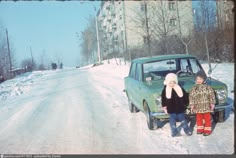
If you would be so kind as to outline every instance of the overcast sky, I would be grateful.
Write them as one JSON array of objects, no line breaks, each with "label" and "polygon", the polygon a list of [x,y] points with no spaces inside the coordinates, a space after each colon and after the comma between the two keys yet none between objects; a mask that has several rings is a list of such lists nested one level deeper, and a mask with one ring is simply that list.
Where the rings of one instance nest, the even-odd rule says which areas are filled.
[{"label": "overcast sky", "polygon": [[95,13],[94,6],[98,9],[100,1],[90,2],[92,1],[86,1],[84,4],[79,1],[67,1],[63,2],[57,1],[46,1],[38,2],[26,1],[10,2],[0,1],[0,26],[3,34],[7,28],[11,47],[13,48],[14,55],[19,67],[22,60],[30,57],[30,47],[32,48],[33,56],[37,61],[38,63],[41,62],[41,57],[42,57],[51,62],[55,61],[55,55],[62,57],[64,66],[74,66],[79,65],[79,52],[80,50],[77,37],[76,36],[76,32],[81,32],[85,28],[88,23],[88,16],[94,16]]}]

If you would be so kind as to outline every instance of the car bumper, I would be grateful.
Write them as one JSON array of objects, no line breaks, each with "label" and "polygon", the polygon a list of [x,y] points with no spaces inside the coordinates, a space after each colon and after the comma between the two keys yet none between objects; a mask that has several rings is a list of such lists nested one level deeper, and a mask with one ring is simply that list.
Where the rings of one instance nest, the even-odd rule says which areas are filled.
[{"label": "car bumper", "polygon": [[159,119],[168,119],[169,117],[169,115],[164,113],[165,112],[151,112],[151,116]]},{"label": "car bumper", "polygon": [[[151,112],[151,116],[156,118],[159,119],[169,119],[169,115],[164,113],[164,111],[162,112]],[[229,103],[227,103],[223,105],[219,105],[215,107],[215,111],[221,111],[227,108],[229,108],[233,106],[232,102],[231,104]],[[194,117],[196,115],[193,113],[186,112],[186,115],[190,117]]]},{"label": "car bumper", "polygon": [[227,108],[231,108],[230,107],[232,108],[233,107],[233,103],[229,103],[227,102],[223,105],[221,105],[215,106],[215,111],[221,111]]}]

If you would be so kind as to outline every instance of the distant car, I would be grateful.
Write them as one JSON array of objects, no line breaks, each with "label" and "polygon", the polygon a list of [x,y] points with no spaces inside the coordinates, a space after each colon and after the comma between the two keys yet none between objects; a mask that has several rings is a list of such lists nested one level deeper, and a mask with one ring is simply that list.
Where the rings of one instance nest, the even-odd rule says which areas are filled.
[{"label": "distant car", "polygon": [[[179,83],[186,91],[188,93],[195,83],[195,74],[200,70],[205,73],[202,67],[197,58],[191,55],[179,54],[172,55],[165,55],[149,57],[140,58],[132,60],[130,70],[128,76],[124,78],[125,86],[125,91],[128,98],[129,108],[130,112],[134,113],[141,111],[146,115],[148,127],[150,130],[157,129],[157,120],[162,120],[169,119],[169,115],[165,114],[162,107],[161,102],[161,96],[162,90],[164,86],[163,82],[165,77],[168,73],[173,73],[177,74]],[[217,122],[224,122],[224,112],[225,108],[232,105],[227,103],[227,86],[223,83],[212,78],[208,77],[206,82],[215,90],[216,98],[217,102],[215,108],[215,114],[218,114]],[[188,106],[186,110],[187,116],[196,116],[190,112],[190,107]]]}]

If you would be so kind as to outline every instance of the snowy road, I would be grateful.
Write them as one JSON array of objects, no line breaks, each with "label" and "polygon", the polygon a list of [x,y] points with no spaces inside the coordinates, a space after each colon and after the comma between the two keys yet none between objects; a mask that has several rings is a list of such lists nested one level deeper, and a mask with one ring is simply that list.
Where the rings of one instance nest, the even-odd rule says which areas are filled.
[{"label": "snowy road", "polygon": [[110,69],[105,65],[87,69],[72,69],[53,71],[36,75],[23,83],[21,83],[26,93],[10,99],[0,101],[0,153],[3,154],[93,154],[232,154],[234,151],[234,113],[229,112],[229,116],[224,123],[217,123],[212,135],[208,137],[204,137],[195,133],[191,136],[184,136],[173,139],[170,135],[169,122],[160,129],[151,131],[147,128],[145,117],[143,113],[131,114],[128,109],[127,99],[123,91],[123,78],[127,73],[127,67],[118,68],[115,64],[112,68],[112,74]]}]

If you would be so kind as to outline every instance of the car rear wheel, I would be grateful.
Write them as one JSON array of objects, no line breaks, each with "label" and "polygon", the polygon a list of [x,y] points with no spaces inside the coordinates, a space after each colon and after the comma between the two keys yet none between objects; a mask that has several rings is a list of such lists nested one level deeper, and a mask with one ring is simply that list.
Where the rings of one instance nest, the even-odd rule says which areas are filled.
[{"label": "car rear wheel", "polygon": [[140,111],[138,110],[137,107],[136,108],[130,100],[128,100],[129,108],[129,109],[131,113],[136,113]]},{"label": "car rear wheel", "polygon": [[155,117],[151,116],[151,113],[147,103],[145,101],[144,104],[144,108],[146,113],[147,121],[148,128],[151,130],[154,130],[158,128],[157,123],[157,119]]}]

